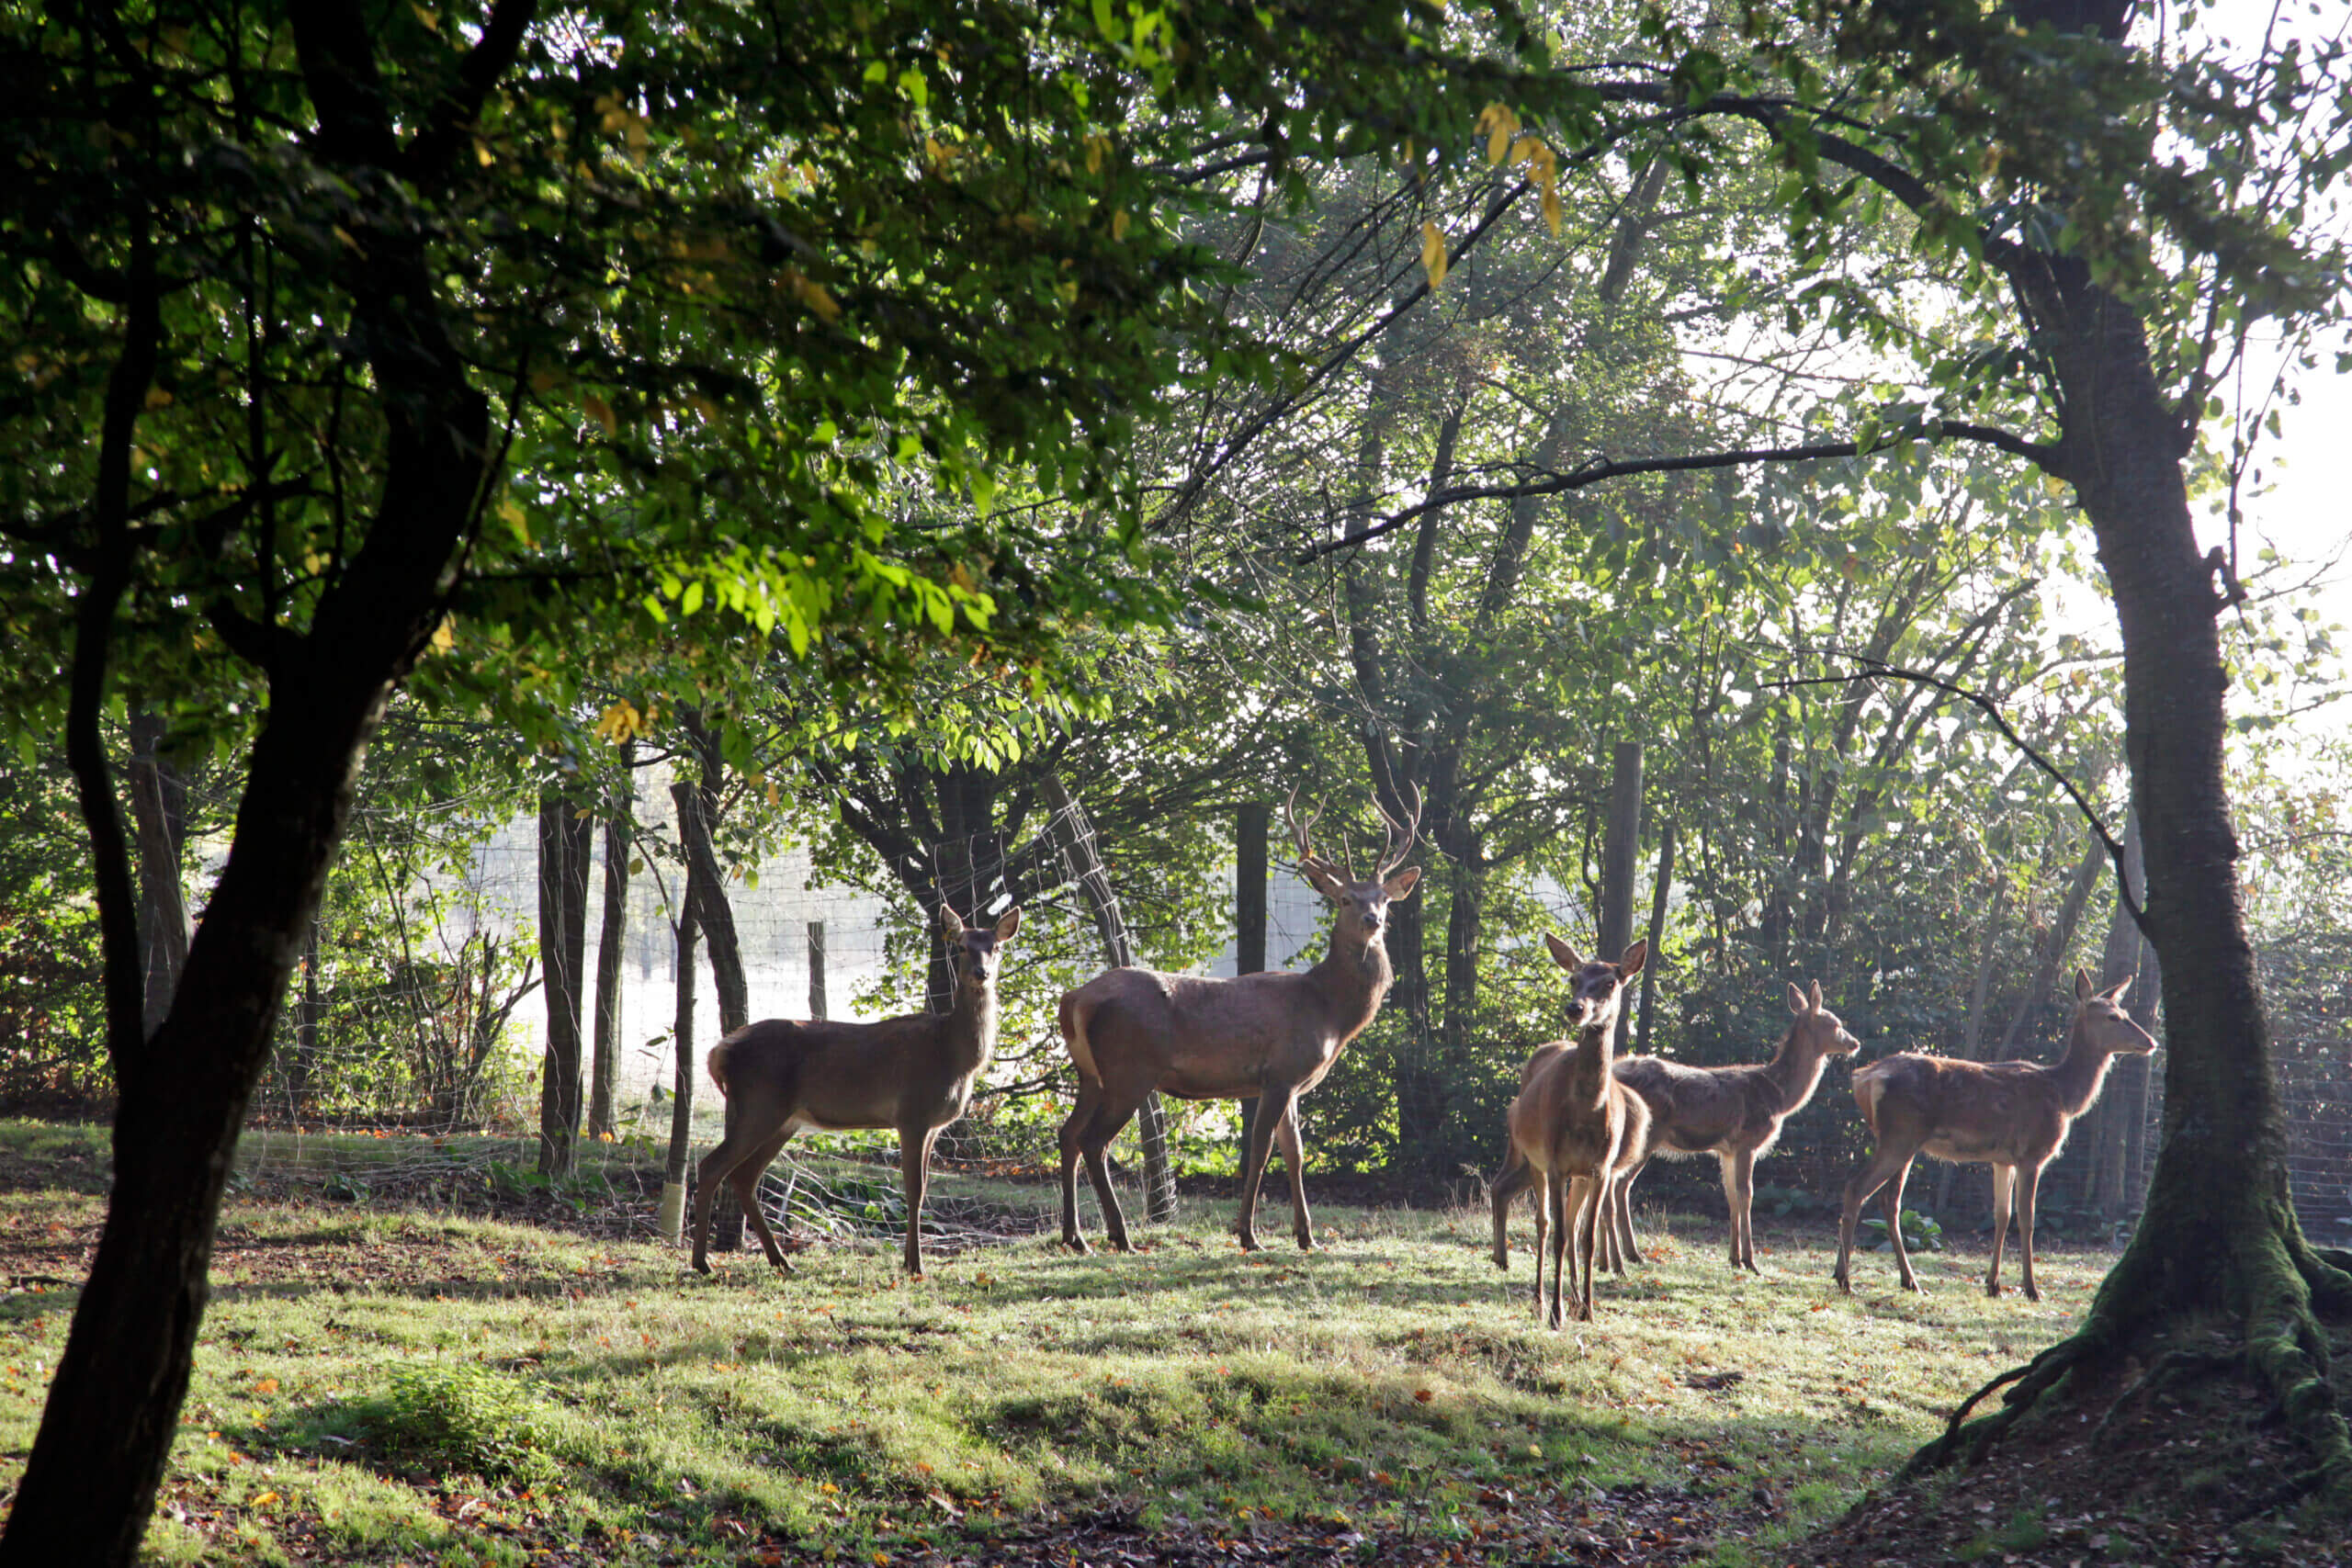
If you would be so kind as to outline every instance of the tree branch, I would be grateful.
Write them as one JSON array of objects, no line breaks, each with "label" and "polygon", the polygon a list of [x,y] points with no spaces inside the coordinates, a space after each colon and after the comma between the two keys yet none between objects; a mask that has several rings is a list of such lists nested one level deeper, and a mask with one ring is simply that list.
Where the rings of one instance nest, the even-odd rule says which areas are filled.
[{"label": "tree branch", "polygon": [[2068,795],[2108,852],[2118,879],[2120,902],[2152,944],[2155,939],[2142,906],[2134,900],[2125,871],[2124,849],[2074,784],[2010,726],[1993,699],[1933,675],[1893,665],[1861,655],[1849,655],[1867,668],[1849,675],[1793,679],[1763,682],[1767,686],[1781,689],[1890,678],[1920,683],[1967,701],[1987,716],[2006,739]]},{"label": "tree branch", "polygon": [[2057,472],[2055,450],[1998,429],[1952,421],[1933,421],[1909,431],[1883,435],[1870,443],[1840,442],[1677,457],[1614,461],[1597,457],[1571,471],[1526,484],[1509,486],[1468,486],[1447,489],[1354,532],[1306,547],[1293,558],[1301,564],[1394,531],[1428,512],[1470,501],[1499,499],[1510,500],[1570,492],[1612,479],[1652,473],[1700,471],[1763,463],[1821,460],[1867,456],[1917,441],[1974,440],[2007,451]]}]

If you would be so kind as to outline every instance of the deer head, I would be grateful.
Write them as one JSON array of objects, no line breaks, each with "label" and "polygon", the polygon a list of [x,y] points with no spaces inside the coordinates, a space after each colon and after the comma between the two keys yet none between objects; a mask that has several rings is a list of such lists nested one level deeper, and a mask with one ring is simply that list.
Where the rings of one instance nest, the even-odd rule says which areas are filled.
[{"label": "deer head", "polygon": [[1555,962],[1571,976],[1572,989],[1566,1010],[1571,1026],[1588,1029],[1601,1027],[1613,1018],[1621,1003],[1624,986],[1643,968],[1646,956],[1646,941],[1634,941],[1617,963],[1581,959],[1566,941],[1548,932],[1544,940]]},{"label": "deer head", "polygon": [[2147,1055],[2157,1049],[2157,1042],[2127,1014],[2120,1004],[2132,983],[2130,976],[2102,990],[2095,990],[2086,972],[2078,969],[2075,978],[2076,1009],[2072,1033],[2101,1055]]},{"label": "deer head", "polygon": [[1383,936],[1388,906],[1409,896],[1420,876],[1419,867],[1396,868],[1413,845],[1421,812],[1421,799],[1416,790],[1410,820],[1398,821],[1374,797],[1374,806],[1386,828],[1386,843],[1370,878],[1358,881],[1346,859],[1336,864],[1314,852],[1309,836],[1319,811],[1301,825],[1295,813],[1295,787],[1285,800],[1284,816],[1299,855],[1298,869],[1300,875],[1339,908],[1338,930],[1343,939],[1356,945],[1368,944]]},{"label": "deer head", "polygon": [[964,917],[944,902],[940,908],[939,933],[958,976],[958,985],[984,988],[993,983],[1000,947],[1011,942],[1021,924],[1018,907],[1007,910],[993,926],[975,928],[968,925]]},{"label": "deer head", "polygon": [[1815,978],[1806,992],[1791,984],[1787,987],[1788,1006],[1798,1021],[1794,1027],[1798,1041],[1807,1043],[1820,1055],[1851,1055],[1860,1050],[1860,1043],[1842,1027],[1842,1022],[1824,1007],[1821,983]]}]

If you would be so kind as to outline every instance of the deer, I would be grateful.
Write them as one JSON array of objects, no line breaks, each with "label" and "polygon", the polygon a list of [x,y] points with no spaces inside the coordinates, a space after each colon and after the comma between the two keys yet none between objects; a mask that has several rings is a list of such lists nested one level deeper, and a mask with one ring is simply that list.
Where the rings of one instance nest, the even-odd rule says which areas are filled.
[{"label": "deer", "polygon": [[1768,1063],[1706,1068],[1644,1055],[1621,1058],[1614,1063],[1615,1077],[1642,1098],[1649,1112],[1643,1137],[1628,1138],[1612,1184],[1607,1264],[1618,1269],[1640,1256],[1630,1215],[1630,1188],[1654,1156],[1717,1155],[1729,1213],[1730,1267],[1758,1274],[1752,1235],[1753,1167],[1776,1143],[1784,1121],[1811,1099],[1831,1056],[1852,1056],[1860,1043],[1824,1006],[1821,984],[1815,979],[1807,992],[1787,986],[1787,1003],[1793,1019]]},{"label": "deer", "polygon": [[1295,1242],[1304,1252],[1316,1250],[1306,1192],[1296,1102],[1324,1078],[1345,1048],[1374,1018],[1394,978],[1384,943],[1389,907],[1410,896],[1420,875],[1419,867],[1399,868],[1418,833],[1421,803],[1402,821],[1374,800],[1387,839],[1370,877],[1356,879],[1349,856],[1337,864],[1316,854],[1310,840],[1316,816],[1297,821],[1295,787],[1284,803],[1284,819],[1298,852],[1297,872],[1337,910],[1328,954],[1305,973],[1267,972],[1221,978],[1122,967],[1107,970],[1060,998],[1057,1021],[1080,1080],[1075,1105],[1059,1134],[1063,1244],[1080,1254],[1090,1251],[1078,1222],[1075,1171],[1081,1156],[1098,1198],[1108,1244],[1122,1254],[1134,1250],[1104,1164],[1104,1149],[1152,1091],[1185,1100],[1255,1100],[1234,1231],[1244,1251],[1260,1250],[1253,1223],[1265,1165],[1277,1145],[1287,1167]]},{"label": "deer", "polygon": [[[1538,1048],[1522,1070],[1522,1088],[1506,1114],[1510,1145],[1505,1169],[1491,1186],[1496,1264],[1508,1269],[1506,1227],[1510,1200],[1541,1171],[1544,1186],[1537,1218],[1535,1305],[1555,1330],[1565,1325],[1564,1293],[1573,1299],[1579,1322],[1593,1317],[1593,1262],[1616,1167],[1629,1130],[1646,1120],[1646,1107],[1611,1073],[1612,1039],[1624,988],[1646,961],[1646,942],[1636,941],[1617,962],[1582,960],[1566,941],[1547,932],[1544,942],[1555,962],[1571,976],[1570,1021],[1577,1027],[1575,1044],[1557,1041]],[[1546,1314],[1542,1276],[1548,1231],[1554,1287]]]},{"label": "deer", "polygon": [[972,927],[948,905],[941,905],[938,926],[956,977],[948,1012],[903,1015],[871,1022],[772,1020],[754,1022],[722,1038],[707,1054],[707,1066],[726,1101],[724,1135],[697,1166],[692,1267],[707,1275],[707,1237],[718,1182],[730,1182],[772,1265],[793,1273],[755,1195],[759,1179],[787,1141],[799,1130],[896,1129],[908,1225],[902,1262],[908,1275],[922,1279],[921,1218],[932,1151],[940,1132],[965,1115],[976,1080],[991,1060],[998,1032],[997,976],[1003,950],[1020,929],[1020,909],[1011,908],[990,926]]},{"label": "deer", "polygon": [[1849,1265],[1859,1211],[1883,1186],[1885,1214],[1903,1289],[1924,1294],[1908,1259],[1901,1225],[1901,1197],[1911,1163],[1920,1151],[1947,1161],[1990,1164],[1994,1189],[1994,1235],[1985,1287],[1987,1296],[1999,1297],[2002,1252],[2016,1193],[2023,1290],[2030,1302],[2041,1300],[2032,1271],[2036,1196],[2041,1173],[2063,1147],[2073,1122],[2096,1100],[2114,1055],[2152,1054],[2157,1043],[2120,1005],[2130,979],[2096,991],[2086,973],[2076,971],[2075,1006],[2064,1055],[2052,1067],[2019,1062],[1982,1063],[1917,1054],[1896,1054],[1858,1069],[1853,1076],[1854,1094],[1877,1144],[1872,1156],[1845,1187],[1835,1281],[1850,1295]]}]

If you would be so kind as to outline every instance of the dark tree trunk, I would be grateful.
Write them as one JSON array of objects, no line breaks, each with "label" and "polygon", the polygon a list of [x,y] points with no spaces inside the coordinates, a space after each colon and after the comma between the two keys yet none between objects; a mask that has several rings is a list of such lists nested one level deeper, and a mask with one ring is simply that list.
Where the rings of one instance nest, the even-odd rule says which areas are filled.
[{"label": "dark tree trunk", "polygon": [[548,1032],[542,1068],[538,1171],[548,1176],[569,1176],[574,1169],[582,1108],[582,1021],[585,910],[592,833],[592,822],[550,785],[541,792],[538,822],[538,935]]},{"label": "dark tree trunk", "polygon": [[1647,935],[1648,953],[1643,973],[1637,1033],[1634,1047],[1634,1054],[1649,1053],[1657,978],[1663,968],[1663,941],[1672,884],[1676,838],[1675,824],[1670,818],[1661,825],[1653,902]]},{"label": "dark tree trunk", "polygon": [[[490,418],[435,315],[435,286],[413,228],[353,212],[356,241],[338,264],[352,268],[353,336],[369,363],[386,430],[381,487],[363,543],[313,606],[308,631],[270,628],[263,654],[270,697],[236,815],[232,848],[193,939],[170,1014],[142,1043],[136,969],[118,982],[119,966],[137,964],[134,910],[120,908],[125,953],[109,946],[109,1042],[119,1090],[109,1213],[0,1546],[0,1563],[128,1564],[137,1551],[178,1423],[203,1308],[220,1202],[250,1098],[263,1070],[291,971],[348,818],[356,764],[390,694],[436,626],[485,469]],[[356,27],[313,32],[299,16],[302,62],[322,121],[312,155],[357,173],[356,147],[390,131],[363,121],[380,100],[349,86],[373,65],[349,54],[367,41]],[[76,646],[74,684],[102,691],[115,595],[102,582],[86,596],[93,636]],[[121,866],[119,818],[83,795],[99,862]],[[102,902],[128,892],[127,874],[100,879]],[[104,761],[85,757],[77,772],[103,776]],[[101,496],[101,524],[119,500]]]},{"label": "dark tree trunk", "polygon": [[[1268,890],[1268,840],[1272,809],[1262,802],[1241,805],[1237,815],[1236,976],[1263,972],[1267,967]],[[1239,1155],[1246,1159],[1257,1100],[1238,1100]]]},{"label": "dark tree trunk", "polygon": [[[1632,944],[1643,802],[1643,747],[1639,741],[1619,741],[1613,748],[1611,806],[1605,831],[1598,936],[1599,954],[1614,963]],[[1625,1010],[1620,1009],[1614,1026],[1616,1046],[1622,1050],[1626,1019]]]},{"label": "dark tree trunk", "polygon": [[603,833],[605,865],[594,1013],[594,1022],[587,1129],[592,1138],[617,1134],[616,1105],[621,1043],[622,974],[628,929],[628,894],[631,852],[635,740],[620,745],[620,784],[607,808]]},{"label": "dark tree trunk", "polygon": [[715,736],[690,712],[684,721],[699,767],[695,781],[682,780],[673,784],[682,847],[688,860],[694,910],[706,943],[719,1006],[721,1033],[731,1032],[749,1024],[748,986],[736,928],[725,890],[725,874],[716,854],[715,833],[724,766]]},{"label": "dark tree trunk", "polygon": [[165,728],[161,716],[142,708],[132,712],[129,725],[131,751],[128,778],[134,827],[140,895],[139,930],[144,976],[143,1032],[151,1036],[165,1018],[186,961],[191,926],[181,884],[181,860],[185,831],[186,787],[175,766],[161,751]]}]

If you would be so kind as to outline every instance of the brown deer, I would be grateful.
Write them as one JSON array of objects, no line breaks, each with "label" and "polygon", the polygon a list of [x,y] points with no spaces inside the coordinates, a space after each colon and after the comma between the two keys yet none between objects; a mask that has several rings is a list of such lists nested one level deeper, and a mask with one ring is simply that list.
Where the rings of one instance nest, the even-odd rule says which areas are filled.
[{"label": "brown deer", "polygon": [[1939,1159],[1992,1165],[1995,1209],[1992,1253],[1984,1288],[1997,1297],[2002,1250],[2016,1191],[2025,1294],[2039,1301],[2033,1272],[2033,1235],[2039,1175],[2064,1145],[2071,1122],[2095,1101],[2114,1055],[2151,1054],[2157,1044],[2119,1005],[2129,979],[2098,992],[2080,970],[2075,976],[2076,1003],[2064,1054],[2052,1067],[2020,1062],[1984,1063],[1912,1054],[1891,1055],[1855,1071],[1855,1096],[1877,1142],[1873,1156],[1845,1188],[1835,1280],[1850,1294],[1849,1264],[1860,1207],[1883,1185],[1888,1229],[1904,1289],[1921,1292],[1901,1234],[1901,1197],[1910,1164],[1921,1150]]},{"label": "brown deer", "polygon": [[1713,1153],[1718,1156],[1730,1221],[1729,1258],[1732,1267],[1760,1274],[1754,1259],[1751,1219],[1754,1162],[1770,1151],[1787,1117],[1811,1100],[1829,1056],[1854,1055],[1860,1044],[1824,1005],[1818,980],[1806,992],[1788,985],[1786,1001],[1794,1018],[1769,1063],[1703,1068],[1642,1055],[1616,1061],[1614,1075],[1644,1100],[1650,1113],[1644,1137],[1628,1139],[1612,1184],[1607,1264],[1622,1270],[1624,1262],[1640,1257],[1630,1215],[1630,1188],[1653,1156]]},{"label": "brown deer", "polygon": [[771,1264],[792,1272],[756,1198],[757,1181],[786,1143],[799,1130],[897,1129],[907,1218],[904,1266],[910,1275],[922,1277],[921,1217],[932,1150],[940,1131],[965,1114],[974,1083],[991,1059],[998,1031],[996,981],[1001,949],[1018,931],[1021,912],[1010,908],[990,927],[974,928],[943,904],[939,928],[957,976],[949,1012],[906,1015],[872,1022],[763,1021],[734,1032],[711,1047],[707,1067],[726,1099],[725,1136],[697,1165],[692,1265],[707,1274],[707,1236],[718,1182],[730,1181]]},{"label": "brown deer", "polygon": [[1080,1253],[1089,1249],[1077,1223],[1076,1167],[1081,1156],[1098,1197],[1110,1246],[1125,1253],[1132,1246],[1102,1159],[1105,1147],[1153,1090],[1187,1100],[1257,1100],[1241,1179],[1237,1235],[1244,1250],[1259,1249],[1252,1224],[1264,1167],[1277,1142],[1286,1162],[1297,1246],[1315,1249],[1306,1193],[1295,1102],[1323,1079],[1343,1049],[1374,1017],[1394,977],[1384,942],[1388,906],[1413,892],[1419,868],[1396,869],[1414,843],[1419,813],[1402,822],[1374,803],[1388,830],[1383,855],[1367,880],[1315,854],[1309,839],[1313,822],[1297,823],[1295,789],[1283,807],[1304,879],[1337,907],[1329,953],[1306,973],[1266,972],[1227,978],[1166,974],[1131,966],[1108,970],[1060,998],[1058,1025],[1079,1076],[1078,1100],[1059,1135],[1063,1242]]},{"label": "brown deer", "polygon": [[1492,1190],[1496,1264],[1508,1269],[1506,1225],[1510,1199],[1540,1171],[1545,1180],[1537,1222],[1535,1301],[1544,1310],[1543,1272],[1547,1231],[1554,1280],[1546,1322],[1555,1329],[1565,1324],[1563,1292],[1574,1299],[1576,1318],[1591,1320],[1593,1262],[1614,1171],[1628,1130],[1646,1117],[1639,1098],[1616,1080],[1611,1069],[1612,1037],[1625,986],[1644,966],[1647,943],[1636,941],[1617,963],[1581,960],[1566,942],[1547,933],[1545,942],[1555,962],[1573,977],[1568,1016],[1578,1031],[1574,1045],[1559,1041],[1539,1048],[1522,1071],[1522,1089],[1508,1111],[1510,1154]]}]

